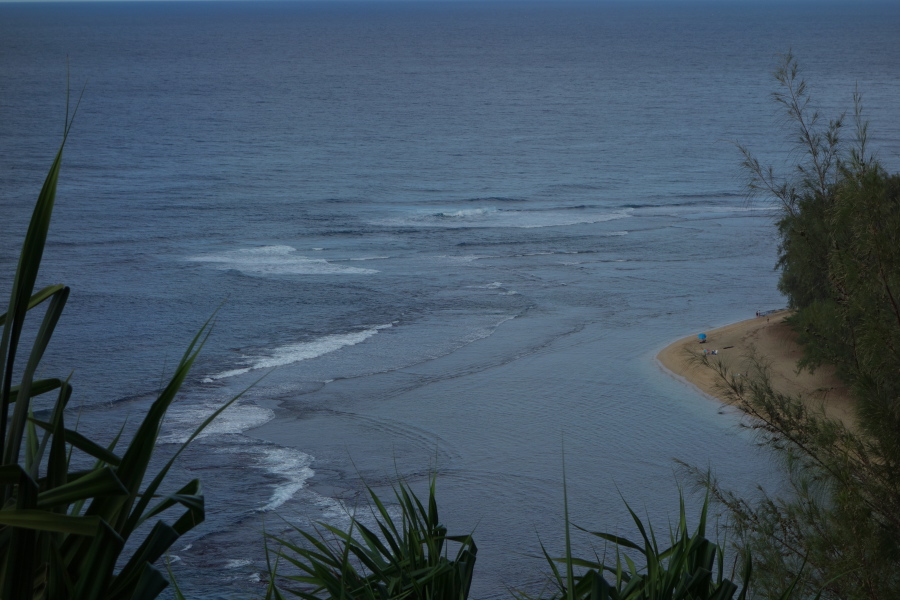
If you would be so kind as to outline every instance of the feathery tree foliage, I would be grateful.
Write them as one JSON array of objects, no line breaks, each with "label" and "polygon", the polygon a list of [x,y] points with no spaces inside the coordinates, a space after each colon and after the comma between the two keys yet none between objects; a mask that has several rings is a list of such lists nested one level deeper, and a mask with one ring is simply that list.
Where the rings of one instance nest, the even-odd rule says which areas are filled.
[{"label": "feathery tree foliage", "polygon": [[777,226],[781,237],[779,264],[782,272],[779,284],[794,311],[789,319],[805,352],[800,366],[810,369],[834,364],[840,377],[851,387],[859,423],[852,428],[830,419],[798,399],[774,391],[763,363],[756,359],[748,367],[753,377],[735,377],[707,358],[701,358],[719,371],[723,392],[752,418],[748,426],[756,430],[762,443],[774,448],[785,463],[790,491],[752,501],[724,490],[710,477],[704,482],[730,510],[742,552],[753,554],[757,581],[768,598],[802,573],[800,587],[809,595],[823,589],[823,597],[846,600],[900,599],[900,175],[889,175],[867,151],[867,131],[858,94],[854,95],[855,145],[845,145],[840,136],[845,117],[824,123],[810,105],[810,97],[793,55],[788,54],[776,75],[780,88],[773,96],[795,127],[797,148],[801,157],[792,176],[779,178],[742,147],[752,189],[777,201],[783,210]]}]

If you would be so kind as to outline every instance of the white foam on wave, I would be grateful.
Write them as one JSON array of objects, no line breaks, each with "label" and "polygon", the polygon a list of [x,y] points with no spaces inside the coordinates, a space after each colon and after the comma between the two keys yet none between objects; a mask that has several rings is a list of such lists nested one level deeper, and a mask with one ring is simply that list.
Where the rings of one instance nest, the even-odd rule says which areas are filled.
[{"label": "white foam on wave", "polygon": [[[249,404],[234,404],[225,410],[200,433],[197,439],[213,435],[242,433],[247,430],[267,423],[274,418],[274,412],[269,409]],[[164,427],[169,431],[158,439],[160,443],[185,443],[200,424],[222,405],[208,402],[199,405],[187,406],[173,404],[167,412]]]},{"label": "white foam on wave", "polygon": [[474,262],[478,260],[489,258],[495,258],[488,255],[436,255],[435,258],[445,259],[446,260],[453,263],[470,263]]},{"label": "white foam on wave", "polygon": [[[268,512],[276,509],[288,501],[299,491],[305,487],[307,482],[315,473],[311,467],[313,457],[297,449],[252,441],[248,443],[222,444],[208,445],[218,452],[240,454],[242,464],[249,464],[279,478],[279,483],[275,484],[267,500],[254,510],[261,512]],[[262,425],[274,419],[274,411],[253,405],[237,404],[223,411],[198,438],[219,434],[240,434],[251,428]],[[173,404],[167,415],[164,426],[172,432],[160,437],[160,443],[185,443],[198,424],[208,417],[218,406],[208,403],[199,406],[183,407]],[[189,544],[182,551],[191,549]]]},{"label": "white foam on wave", "polygon": [[311,467],[313,457],[295,448],[264,443],[260,444],[243,444],[231,446],[223,446],[218,448],[219,452],[239,454],[244,465],[249,461],[253,467],[261,469],[267,473],[278,477],[281,481],[275,485],[267,501],[253,510],[257,512],[270,512],[280,507],[293,498],[296,493],[306,487],[307,481],[315,475],[315,471]]},{"label": "white foam on wave", "polygon": [[252,561],[248,559],[228,559],[223,566],[226,569],[233,569],[245,566],[252,564]]},{"label": "white foam on wave", "polygon": [[553,209],[549,210],[509,210],[490,208],[471,208],[469,209],[451,210],[435,213],[422,213],[378,221],[376,224],[391,226],[412,227],[459,228],[491,228],[495,227],[518,228],[534,228],[568,226],[603,222],[630,217],[633,211],[629,209],[610,211]]},{"label": "white foam on wave", "polygon": [[290,344],[274,349],[268,356],[248,357],[244,359],[245,366],[209,376],[208,379],[217,380],[244,374],[257,369],[272,368],[291,364],[306,360],[313,359],[348,346],[356,345],[377,334],[380,330],[392,327],[392,324],[384,324],[360,331],[343,334],[335,334],[318,338],[312,341]]},{"label": "white foam on wave", "polygon": [[480,289],[497,290],[499,295],[517,295],[518,292],[511,290],[506,289],[503,283],[497,281],[484,285],[467,286],[473,289]]},{"label": "white foam on wave", "polygon": [[435,216],[446,218],[464,218],[477,217],[496,212],[496,209],[492,208],[476,208],[474,209],[464,209],[453,211],[440,212]]},{"label": "white foam on wave", "polygon": [[[377,530],[377,518],[374,512],[374,507],[365,502],[355,500],[351,503],[340,499],[318,495],[314,503],[321,510],[320,521],[342,530],[348,530],[351,524],[351,520],[355,520],[370,529]],[[385,508],[393,521],[398,523],[402,518],[402,511],[399,506],[392,504],[386,504]]]},{"label": "white foam on wave", "polygon": [[[517,315],[506,315],[491,324],[474,328],[458,338],[458,341],[467,344],[475,342],[488,337],[494,333],[503,323],[515,319]],[[501,295],[513,295],[518,293],[514,291],[510,293],[501,293]]]},{"label": "white foam on wave", "polygon": [[276,509],[292,498],[299,491],[305,487],[307,482],[315,473],[311,467],[312,460],[311,456],[293,448],[268,448],[257,463],[269,472],[285,479],[285,482],[275,487],[267,503],[259,508],[257,512],[268,512]]},{"label": "white foam on wave", "polygon": [[261,275],[310,275],[333,274],[376,274],[377,270],[339,265],[324,259],[306,257],[298,253],[294,247],[283,245],[274,245],[228,251],[216,254],[199,255],[188,257],[190,261],[210,264],[217,269],[226,270],[234,269],[246,274]]}]

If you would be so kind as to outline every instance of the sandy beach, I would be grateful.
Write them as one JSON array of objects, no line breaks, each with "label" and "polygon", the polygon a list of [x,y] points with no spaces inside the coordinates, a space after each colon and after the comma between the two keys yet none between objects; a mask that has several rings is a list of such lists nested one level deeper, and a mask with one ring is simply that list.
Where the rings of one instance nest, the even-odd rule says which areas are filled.
[{"label": "sandy beach", "polygon": [[[796,342],[796,335],[784,321],[789,311],[780,311],[757,317],[712,330],[697,333],[674,342],[662,350],[656,358],[668,370],[711,396],[721,398],[715,384],[715,375],[713,371],[691,361],[691,356],[706,350],[717,350],[717,357],[733,372],[741,373],[747,355],[753,351],[770,363],[773,386],[780,392],[801,397],[812,405],[823,406],[827,415],[852,426],[854,420],[852,404],[847,387],[837,379],[832,368],[824,367],[818,369],[812,374],[807,371],[797,373],[797,362],[802,355],[802,350]],[[700,345],[697,334],[707,334],[706,343]]]}]

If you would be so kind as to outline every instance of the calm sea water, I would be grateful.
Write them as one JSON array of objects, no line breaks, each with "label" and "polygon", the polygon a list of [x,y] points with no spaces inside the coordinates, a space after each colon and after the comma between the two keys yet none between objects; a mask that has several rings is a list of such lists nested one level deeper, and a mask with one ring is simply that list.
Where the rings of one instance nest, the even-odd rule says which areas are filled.
[{"label": "calm sea water", "polygon": [[124,417],[136,421],[196,330],[220,306],[214,331],[163,432],[162,454],[171,453],[205,414],[267,373],[181,460],[174,479],[202,478],[207,494],[208,522],[173,548],[175,574],[193,598],[242,598],[261,593],[262,533],[320,521],[341,525],[358,503],[361,480],[380,490],[399,475],[420,488],[435,469],[443,518],[452,532],[474,532],[479,548],[475,597],[507,596],[507,587],[540,584],[539,540],[555,552],[562,548],[562,464],[565,457],[572,521],[589,528],[632,533],[620,495],[661,527],[678,502],[674,458],[712,468],[737,490],[778,483],[777,470],[738,427],[738,417],[662,372],[653,357],[669,341],[785,304],[776,289],[774,213],[768,204],[745,202],[736,139],[778,165],[791,158],[786,130],[769,97],[779,53],[794,49],[826,118],[850,107],[855,85],[863,92],[874,144],[888,169],[900,169],[900,45],[896,44],[900,7],[890,4],[576,3],[571,2],[163,3],[0,4],[0,270],[6,294],[31,206],[60,138],[64,116],[67,56],[75,95],[86,88],[66,152],[42,280],[72,285],[73,293],[45,366],[45,375],[73,375],[83,430],[102,439],[112,437]]}]

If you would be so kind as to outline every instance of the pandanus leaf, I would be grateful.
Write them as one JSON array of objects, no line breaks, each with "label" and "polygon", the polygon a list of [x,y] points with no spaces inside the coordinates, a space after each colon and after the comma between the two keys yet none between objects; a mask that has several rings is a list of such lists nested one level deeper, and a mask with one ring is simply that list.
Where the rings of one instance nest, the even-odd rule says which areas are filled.
[{"label": "pandanus leaf", "polygon": [[108,496],[122,496],[127,494],[127,490],[122,484],[114,471],[107,466],[98,470],[93,470],[84,476],[59,486],[50,489],[39,494],[37,504],[38,508],[50,508],[62,505],[66,506],[83,499]]},{"label": "pandanus leaf", "polygon": [[30,509],[10,509],[0,511],[0,524],[5,525],[35,530],[74,534],[82,536],[94,536],[101,521],[98,517],[82,517],[59,514],[44,510]]},{"label": "pandanus leaf", "polygon": [[[65,442],[87,454],[112,466],[118,466],[122,460],[116,454],[94,442],[78,432],[73,430],[64,429],[64,438]],[[32,419],[36,425],[48,431],[53,431],[52,424],[36,419]]]}]

